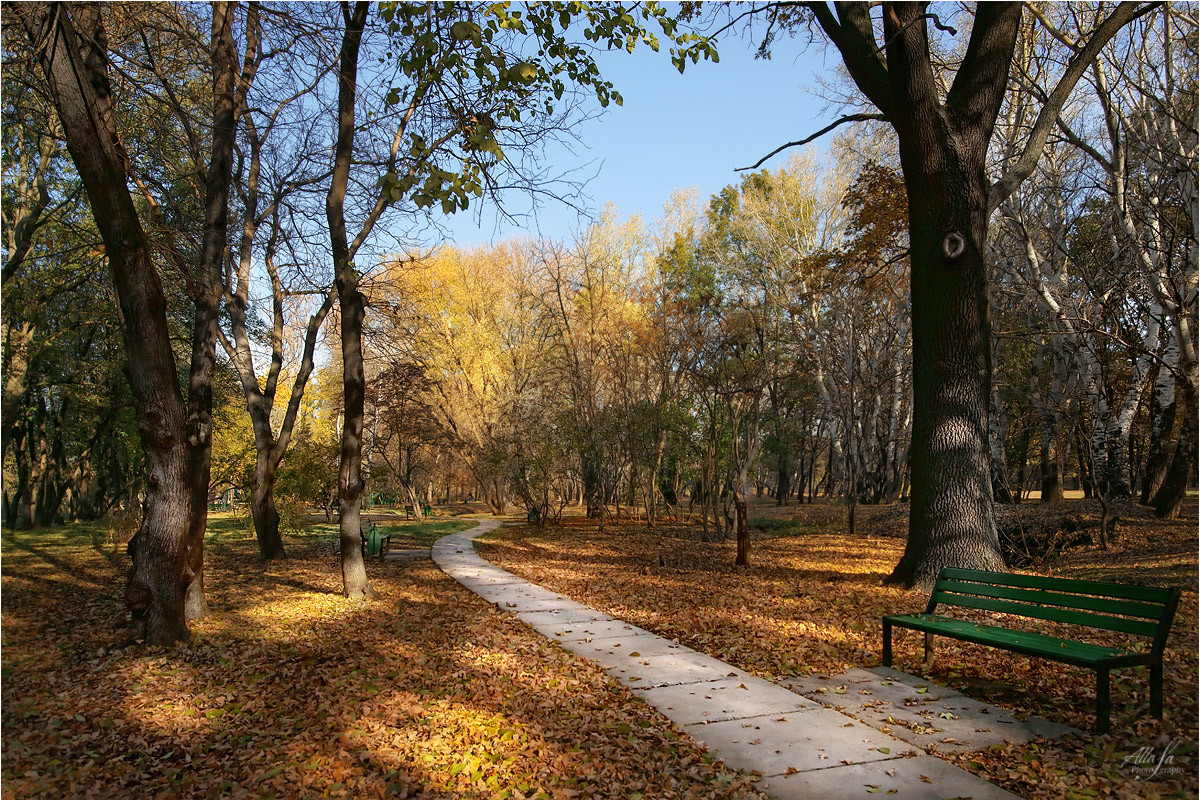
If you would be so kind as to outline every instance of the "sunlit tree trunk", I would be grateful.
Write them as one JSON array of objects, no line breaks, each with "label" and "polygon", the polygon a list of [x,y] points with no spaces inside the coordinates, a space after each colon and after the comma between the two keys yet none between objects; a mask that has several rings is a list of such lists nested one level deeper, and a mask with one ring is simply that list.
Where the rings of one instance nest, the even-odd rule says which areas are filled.
[{"label": "sunlit tree trunk", "polygon": [[1023,9],[1016,3],[979,4],[976,8],[968,44],[949,90],[935,78],[925,3],[883,3],[883,43],[878,43],[868,4],[838,2],[833,11],[824,3],[808,4],[818,23],[840,52],[854,82],[896,130],[909,207],[914,376],[914,423],[911,456],[912,491],[909,538],[902,558],[890,580],[928,590],[943,565],[1003,570],[992,505],[988,425],[991,378],[991,329],[985,249],[990,214],[1032,173],[1070,92],[1104,45],[1139,12],[1133,3],[1122,4],[1097,26],[1085,44],[1074,51],[1029,131],[1023,151],[992,186],[985,157],[1003,99]]}]

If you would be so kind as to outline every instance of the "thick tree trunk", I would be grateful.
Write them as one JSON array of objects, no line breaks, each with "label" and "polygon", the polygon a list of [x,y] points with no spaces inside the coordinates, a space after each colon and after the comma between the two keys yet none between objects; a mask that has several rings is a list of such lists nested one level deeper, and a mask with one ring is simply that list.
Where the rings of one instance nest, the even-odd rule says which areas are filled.
[{"label": "thick tree trunk", "polygon": [[735,566],[749,566],[750,550],[751,545],[749,531],[747,506],[744,489],[739,487],[734,489],[734,504],[736,512],[736,553]]},{"label": "thick tree trunk", "polygon": [[791,461],[790,449],[781,443],[777,458],[776,471],[777,480],[776,493],[776,506],[785,505],[791,493],[791,479],[794,471],[794,467]]},{"label": "thick tree trunk", "polygon": [[583,498],[586,508],[586,516],[590,519],[602,519],[604,511],[604,491],[601,480],[597,457],[589,452],[580,453],[581,466],[581,476],[583,487]]},{"label": "thick tree trunk", "polygon": [[344,591],[346,598],[356,599],[376,597],[367,577],[360,547],[361,525],[361,496],[362,492],[361,469],[365,377],[362,359],[362,327],[365,310],[365,299],[357,287],[357,274],[352,264],[344,264],[339,270],[337,282],[341,317],[341,340],[343,364],[344,421],[342,430],[338,506],[339,510],[340,546]]},{"label": "thick tree trunk", "polygon": [[1022,7],[1014,3],[978,4],[968,43],[948,91],[937,77],[927,31],[925,3],[883,3],[882,45],[877,44],[876,24],[866,3],[838,3],[833,11],[823,2],[808,5],[817,22],[837,47],[854,82],[896,130],[909,204],[914,370],[914,427],[911,454],[912,498],[909,543],[891,579],[927,589],[943,565],[1003,570],[992,506],[987,435],[991,364],[988,284],[984,258],[989,214],[1033,171],[1071,90],[1107,42],[1142,10],[1133,3],[1121,4],[1095,28],[1087,43],[1076,51],[1046,97],[1021,152],[992,187],[987,177],[986,153],[1004,97],[1021,22]]},{"label": "thick tree trunk", "polygon": [[147,467],[147,490],[142,525],[128,546],[133,562],[124,599],[132,615],[130,639],[165,645],[188,639],[183,598],[193,576],[187,557],[187,536],[191,521],[190,463],[185,411],[167,324],[166,303],[137,212],[125,186],[124,154],[117,143],[108,89],[106,40],[98,6],[39,3],[16,7],[31,44],[37,49],[71,154],[86,189],[109,263],[122,315],[128,374]]},{"label": "thick tree trunk", "polygon": [[2,394],[0,394],[0,465],[6,457],[14,434],[19,409],[27,388],[26,380],[30,359],[30,349],[34,341],[36,330],[31,323],[25,323],[19,326],[11,326],[6,329],[4,341],[4,363],[5,369]]},{"label": "thick tree trunk", "polygon": [[[994,518],[989,433],[989,403],[992,386],[990,299],[985,254],[987,235],[989,185],[984,161],[991,124],[952,126],[935,98],[924,98],[911,111],[907,110],[895,121],[909,205],[914,409],[910,464],[912,484],[909,536],[903,556],[887,580],[929,591],[943,566],[1006,571]],[[889,52],[889,72],[907,85],[904,93],[936,91],[924,64],[903,62],[908,54],[929,52],[923,40]],[[914,25],[888,35],[925,38],[923,26]],[[1009,18],[1010,33],[998,33],[998,39],[1015,38],[1019,9]]]},{"label": "thick tree trunk", "polygon": [[203,550],[207,519],[207,504],[211,470],[212,386],[222,285],[221,276],[227,245],[228,200],[237,114],[235,99],[235,78],[238,61],[233,39],[234,7],[229,3],[214,3],[212,7],[211,60],[213,87],[213,123],[211,153],[206,172],[205,219],[201,256],[195,279],[195,312],[189,377],[187,430],[190,453],[189,481],[191,492],[191,511],[187,537],[187,556],[191,577],[186,595],[186,615],[189,620],[207,615],[203,576],[204,570]]},{"label": "thick tree trunk", "polygon": [[1152,431],[1147,458],[1142,480],[1142,487],[1139,502],[1148,506],[1158,492],[1166,475],[1170,462],[1168,441],[1175,424],[1177,406],[1174,376],[1170,368],[1174,367],[1177,353],[1172,341],[1164,355],[1164,363],[1160,368],[1152,408]]}]

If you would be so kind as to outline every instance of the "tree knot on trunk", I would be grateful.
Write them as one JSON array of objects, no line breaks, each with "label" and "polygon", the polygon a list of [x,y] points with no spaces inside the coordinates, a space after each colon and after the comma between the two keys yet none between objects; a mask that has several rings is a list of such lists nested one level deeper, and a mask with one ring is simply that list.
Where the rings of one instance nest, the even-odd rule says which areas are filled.
[{"label": "tree knot on trunk", "polygon": [[140,579],[132,579],[127,587],[125,594],[125,602],[128,609],[135,614],[144,613],[150,608],[153,596],[149,588]]},{"label": "tree knot on trunk", "polygon": [[210,441],[211,432],[211,426],[203,420],[193,420],[189,426],[189,430],[188,443],[194,448],[198,448]]},{"label": "tree knot on trunk", "polygon": [[942,247],[943,254],[947,259],[954,260],[961,256],[965,252],[966,243],[964,238],[959,232],[950,232],[943,238]]}]

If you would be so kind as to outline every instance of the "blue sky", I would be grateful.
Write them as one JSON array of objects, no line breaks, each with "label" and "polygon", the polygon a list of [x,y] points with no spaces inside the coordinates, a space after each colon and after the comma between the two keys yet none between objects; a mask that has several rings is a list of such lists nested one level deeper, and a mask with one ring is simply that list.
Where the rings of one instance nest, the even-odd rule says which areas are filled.
[{"label": "blue sky", "polygon": [[[740,178],[734,169],[750,165],[779,145],[807,137],[837,117],[836,112],[812,92],[818,75],[832,76],[836,54],[822,55],[818,43],[805,48],[802,40],[778,40],[772,60],[754,60],[752,43],[733,36],[720,44],[720,63],[689,64],[683,76],[674,69],[665,48],[657,54],[642,46],[634,53],[603,53],[598,61],[603,75],[613,82],[625,101],[622,107],[611,106],[606,114],[579,127],[582,143],[573,154],[564,150],[549,156],[555,173],[590,164],[580,174],[594,176],[586,186],[593,212],[610,200],[624,217],[640,211],[648,219],[655,218],[674,189],[695,185],[704,199]],[[456,214],[447,224],[452,241],[465,245],[486,243],[529,231],[564,240],[579,223],[574,210],[551,200],[540,208],[536,225],[531,221],[522,230],[503,224],[497,233],[494,213],[485,207],[479,224],[473,212]],[[784,151],[762,166],[776,169],[784,163],[790,151]],[[526,210],[529,201],[514,197],[509,206],[515,210]],[[819,143],[826,148],[833,135],[828,134]]]}]

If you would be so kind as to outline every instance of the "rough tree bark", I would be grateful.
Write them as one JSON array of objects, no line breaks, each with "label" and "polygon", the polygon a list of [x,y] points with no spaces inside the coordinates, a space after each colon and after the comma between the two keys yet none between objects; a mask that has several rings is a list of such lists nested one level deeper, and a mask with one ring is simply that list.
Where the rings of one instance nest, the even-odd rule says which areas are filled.
[{"label": "rough tree bark", "polygon": [[1174,428],[1177,405],[1173,370],[1177,361],[1177,350],[1173,349],[1173,339],[1168,335],[1168,347],[1164,351],[1156,382],[1152,412],[1152,433],[1142,481],[1142,488],[1139,503],[1149,505],[1163,483],[1170,463],[1169,437]]},{"label": "rough tree bark", "polygon": [[[213,101],[211,153],[205,173],[205,220],[200,259],[194,282],[194,318],[188,392],[187,440],[189,448],[190,515],[187,539],[187,559],[191,577],[185,599],[186,619],[197,619],[207,614],[208,609],[204,594],[203,576],[204,568],[203,553],[211,465],[212,389],[222,285],[221,274],[226,252],[230,178],[239,101],[243,100],[252,74],[244,73],[238,87],[238,60],[233,37],[234,3],[212,3],[211,58]],[[254,48],[257,6],[251,3],[247,27],[247,56]]]},{"label": "rough tree bark", "polygon": [[930,50],[925,3],[885,3],[882,8],[883,44],[876,41],[868,4],[839,2],[833,12],[824,2],[809,5],[822,29],[840,52],[853,80],[896,131],[909,204],[914,378],[914,424],[910,457],[912,488],[909,537],[904,554],[889,580],[928,590],[943,565],[1004,570],[992,506],[988,422],[991,381],[991,330],[985,248],[990,213],[1032,172],[1061,109],[1075,84],[1104,44],[1136,14],[1134,3],[1123,4],[1098,26],[1086,45],[1073,54],[1057,85],[1047,95],[1021,155],[993,187],[989,182],[985,157],[1004,94],[1022,13],[1018,3],[979,4],[962,62],[943,101]]},{"label": "rough tree bark", "polygon": [[133,393],[139,433],[146,456],[147,482],[142,524],[128,547],[133,560],[124,599],[133,619],[129,639],[164,645],[189,639],[184,613],[185,593],[194,576],[188,561],[188,534],[191,523],[191,454],[187,439],[187,412],[180,390],[167,324],[166,302],[135,207],[126,187],[125,154],[116,133],[109,87],[106,37],[97,5],[35,3],[7,7],[18,16],[45,73],[50,94],[61,121],[68,148],[88,194],[96,224],[104,245],[122,315],[128,377]]}]

